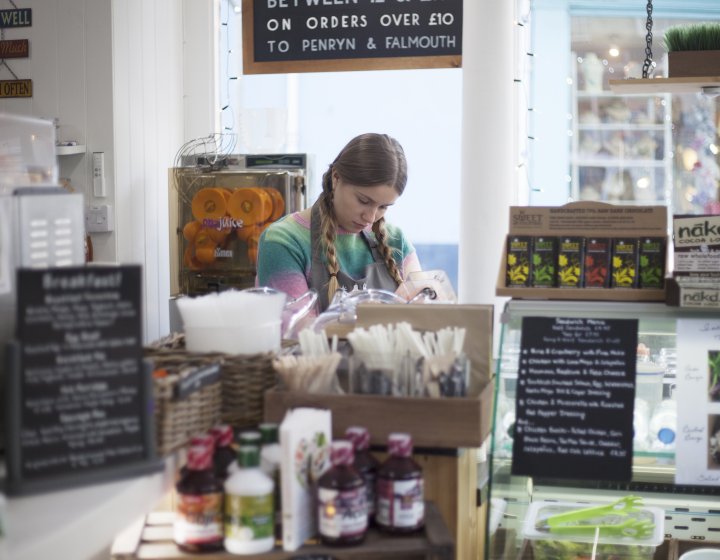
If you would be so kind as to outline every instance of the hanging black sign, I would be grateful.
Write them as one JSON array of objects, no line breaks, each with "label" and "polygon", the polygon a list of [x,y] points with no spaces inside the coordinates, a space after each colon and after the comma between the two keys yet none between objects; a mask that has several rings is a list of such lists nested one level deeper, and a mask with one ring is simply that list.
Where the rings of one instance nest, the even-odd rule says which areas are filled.
[{"label": "hanging black sign", "polygon": [[628,481],[632,478],[633,411],[635,391],[637,335],[638,320],[524,317],[522,327],[521,351],[518,375],[512,469],[512,474],[552,478],[581,479],[597,479],[600,472],[603,480]]},{"label": "hanging black sign", "polygon": [[0,28],[15,28],[32,26],[32,9],[10,9],[6,10],[0,10]]},{"label": "hanging black sign", "polygon": [[10,348],[7,385],[8,433],[8,490],[12,493],[36,491],[75,484],[83,484],[157,469],[149,402],[151,381],[142,363],[141,270],[139,266],[115,267],[72,267],[41,270],[22,269],[18,271],[17,344]]},{"label": "hanging black sign", "polygon": [[404,68],[459,67],[462,49],[462,0],[445,0],[441,2],[424,0],[243,0],[244,73],[275,72]]}]

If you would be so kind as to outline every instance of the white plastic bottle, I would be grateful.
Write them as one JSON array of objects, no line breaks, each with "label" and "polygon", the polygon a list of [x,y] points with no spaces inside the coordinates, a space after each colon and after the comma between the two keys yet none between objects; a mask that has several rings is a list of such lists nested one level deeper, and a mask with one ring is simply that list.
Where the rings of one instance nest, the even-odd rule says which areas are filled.
[{"label": "white plastic bottle", "polygon": [[[238,437],[239,446],[253,446],[260,449],[261,443],[261,433],[257,430],[247,430],[240,433]],[[238,463],[235,459],[228,468],[228,474],[230,475],[238,470]]]},{"label": "white plastic bottle", "polygon": [[261,436],[261,441],[260,464],[263,471],[274,479],[279,471],[281,458],[281,449],[278,440],[278,424],[272,423],[263,423],[258,426]]},{"label": "white plastic bottle", "polygon": [[274,506],[273,501],[274,481],[259,468],[260,459],[258,448],[253,446],[240,446],[238,454],[238,469],[225,481],[225,531],[224,546],[227,551],[234,554],[245,555],[263,553],[273,549],[275,540],[274,533]]},{"label": "white plastic bottle", "polygon": [[667,399],[662,401],[656,408],[650,420],[650,432],[653,449],[663,450],[668,449],[674,449],[675,445],[677,425],[677,404],[675,400],[671,399]]}]

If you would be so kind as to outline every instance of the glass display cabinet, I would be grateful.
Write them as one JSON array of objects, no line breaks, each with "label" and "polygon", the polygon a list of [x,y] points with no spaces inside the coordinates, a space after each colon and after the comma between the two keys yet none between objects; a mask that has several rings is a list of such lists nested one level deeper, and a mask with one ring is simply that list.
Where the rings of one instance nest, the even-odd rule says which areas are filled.
[{"label": "glass display cabinet", "polygon": [[[676,322],[679,317],[699,318],[712,316],[706,312],[673,308],[660,303],[510,300],[502,314],[491,453],[489,458],[490,482],[486,559],[513,558],[531,559],[552,558],[556,560],[586,558],[671,558],[670,539],[676,539],[675,557],[678,541],[720,542],[720,487],[675,485],[675,438],[677,419],[674,391],[676,382]],[[619,483],[603,480],[602,461],[596,473],[584,473],[584,480],[546,479],[511,474],[523,317],[638,319],[638,343],[634,409],[633,414],[632,481]],[[621,547],[608,552],[600,547],[594,556],[566,544],[549,552],[538,545],[537,534],[538,525],[528,518],[537,515],[538,502],[570,502],[574,504],[610,503],[614,500],[627,500],[629,495],[640,497],[644,508],[658,512],[659,544],[651,547]],[[548,533],[545,543],[556,543],[564,537]],[[644,536],[651,538],[649,529]]]}]

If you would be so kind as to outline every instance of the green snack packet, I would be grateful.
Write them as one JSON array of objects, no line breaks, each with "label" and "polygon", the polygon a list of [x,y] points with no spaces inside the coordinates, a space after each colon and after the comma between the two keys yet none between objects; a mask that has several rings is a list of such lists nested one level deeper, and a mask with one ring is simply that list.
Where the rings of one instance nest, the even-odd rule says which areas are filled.
[{"label": "green snack packet", "polygon": [[506,287],[530,287],[531,238],[526,236],[508,236],[507,241],[506,272]]},{"label": "green snack packet", "polygon": [[577,288],[583,286],[583,276],[585,252],[585,239],[581,237],[565,237],[559,239],[558,266],[557,276],[558,278],[558,286],[566,288]]},{"label": "green snack packet", "polygon": [[639,244],[637,239],[614,239],[612,245],[612,265],[611,288],[636,288],[638,285],[638,246]]},{"label": "green snack packet", "polygon": [[553,237],[532,237],[531,285],[534,287],[555,287],[557,283],[556,269],[557,265],[557,239]]},{"label": "green snack packet", "polygon": [[640,240],[639,253],[639,271],[638,288],[655,288],[662,289],[664,286],[665,272],[665,262],[666,258],[665,251],[665,238],[644,238]]}]

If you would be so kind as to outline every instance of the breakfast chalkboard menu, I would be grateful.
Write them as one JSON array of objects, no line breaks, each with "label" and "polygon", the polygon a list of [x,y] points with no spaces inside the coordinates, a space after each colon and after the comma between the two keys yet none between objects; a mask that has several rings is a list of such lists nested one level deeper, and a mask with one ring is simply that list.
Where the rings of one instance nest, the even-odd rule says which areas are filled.
[{"label": "breakfast chalkboard menu", "polygon": [[243,0],[243,70],[245,74],[276,72],[304,72],[375,69],[408,68],[459,67],[462,43],[462,0]]},{"label": "breakfast chalkboard menu", "polygon": [[531,317],[524,317],[522,325],[521,350],[518,374],[516,401],[516,421],[513,438],[512,474],[550,478],[595,479],[600,471],[604,480],[629,481],[632,475],[633,410],[635,390],[637,334],[638,320]]},{"label": "breakfast chalkboard menu", "polygon": [[139,266],[51,268],[42,270],[22,269],[18,271],[17,343],[10,348],[7,385],[8,431],[8,490],[13,494],[87,483],[150,471],[157,468],[149,407],[149,377],[142,367],[141,270]]}]

